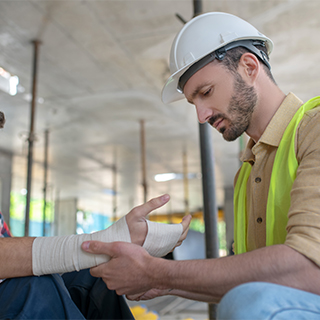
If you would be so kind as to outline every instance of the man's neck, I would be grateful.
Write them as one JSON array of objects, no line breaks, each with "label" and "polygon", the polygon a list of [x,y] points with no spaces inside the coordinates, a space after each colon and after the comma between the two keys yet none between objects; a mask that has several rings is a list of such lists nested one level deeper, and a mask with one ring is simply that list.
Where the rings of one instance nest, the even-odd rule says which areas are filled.
[{"label": "man's neck", "polygon": [[258,88],[258,101],[254,112],[252,118],[250,125],[246,133],[256,142],[258,141],[276,112],[285,98],[286,96],[280,89],[280,88],[269,79],[265,79],[265,80],[261,82]]}]

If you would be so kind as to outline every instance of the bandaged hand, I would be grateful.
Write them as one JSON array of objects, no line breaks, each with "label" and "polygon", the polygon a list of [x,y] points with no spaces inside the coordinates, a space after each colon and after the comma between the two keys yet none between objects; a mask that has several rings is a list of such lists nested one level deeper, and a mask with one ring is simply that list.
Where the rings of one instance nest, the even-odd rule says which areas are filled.
[{"label": "bandaged hand", "polygon": [[108,255],[95,255],[84,252],[81,248],[81,244],[85,241],[95,240],[105,242],[112,242],[117,241],[130,242],[144,246],[151,255],[160,257],[165,255],[172,250],[184,240],[187,234],[191,218],[186,216],[181,224],[176,224],[170,225],[152,222],[146,220],[146,216],[152,211],[162,206],[169,201],[169,195],[164,195],[153,199],[142,205],[134,208],[127,215],[123,217],[107,229],[90,234],[73,235],[69,236],[45,237],[36,238],[33,243],[32,254],[32,259],[33,275],[39,275],[57,273],[62,273],[94,267],[109,260]]}]

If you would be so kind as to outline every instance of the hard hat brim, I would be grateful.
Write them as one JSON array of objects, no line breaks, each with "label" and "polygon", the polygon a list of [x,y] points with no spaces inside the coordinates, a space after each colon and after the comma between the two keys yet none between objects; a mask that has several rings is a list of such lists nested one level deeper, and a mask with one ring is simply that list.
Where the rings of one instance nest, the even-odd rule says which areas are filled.
[{"label": "hard hat brim", "polygon": [[162,90],[161,97],[162,100],[165,104],[183,99],[185,97],[183,93],[181,93],[177,90],[178,86],[178,82],[183,73],[187,70],[189,66],[187,66],[181,70],[178,71],[169,77],[164,86]]}]

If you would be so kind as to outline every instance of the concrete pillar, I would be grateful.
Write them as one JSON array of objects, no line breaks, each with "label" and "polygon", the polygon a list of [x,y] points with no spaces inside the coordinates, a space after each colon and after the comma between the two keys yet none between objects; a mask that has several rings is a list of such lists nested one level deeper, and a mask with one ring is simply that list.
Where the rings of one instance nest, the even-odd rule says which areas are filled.
[{"label": "concrete pillar", "polygon": [[64,200],[59,199],[55,201],[55,213],[54,230],[54,234],[59,236],[75,234],[76,232],[77,220],[76,222],[77,216],[77,198],[72,198],[70,199],[62,199]]},{"label": "concrete pillar", "polygon": [[224,191],[225,191],[224,211],[224,215],[226,224],[226,238],[227,246],[228,250],[230,250],[232,243],[234,239],[234,222],[233,201],[233,191],[234,193],[233,187],[229,186],[231,187],[225,187]]},{"label": "concrete pillar", "polygon": [[117,218],[121,217],[129,212],[133,207],[143,203],[143,198],[144,192],[142,184],[137,184],[136,181],[141,182],[141,172],[140,159],[135,159],[132,154],[128,151],[123,151],[122,157],[118,164],[118,169],[120,173],[119,180],[117,203]]},{"label": "concrete pillar", "polygon": [[10,198],[12,178],[12,164],[13,156],[11,152],[0,150],[0,209],[7,224],[10,225]]}]

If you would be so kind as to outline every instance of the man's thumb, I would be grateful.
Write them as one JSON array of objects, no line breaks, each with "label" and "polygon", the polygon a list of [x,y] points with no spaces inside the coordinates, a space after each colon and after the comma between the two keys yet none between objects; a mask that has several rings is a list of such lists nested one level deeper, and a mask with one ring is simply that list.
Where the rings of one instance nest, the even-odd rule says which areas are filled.
[{"label": "man's thumb", "polygon": [[111,256],[113,256],[112,243],[108,243],[97,241],[84,241],[81,246],[83,250],[89,253],[100,254],[105,254]]}]

